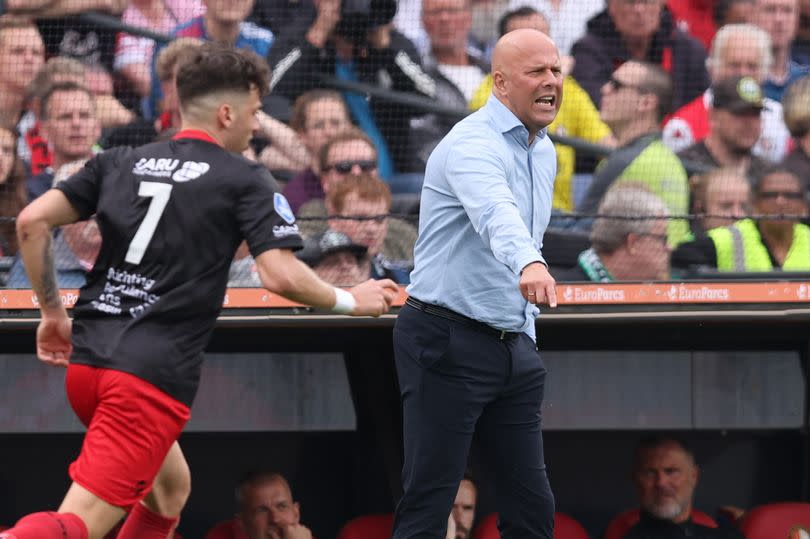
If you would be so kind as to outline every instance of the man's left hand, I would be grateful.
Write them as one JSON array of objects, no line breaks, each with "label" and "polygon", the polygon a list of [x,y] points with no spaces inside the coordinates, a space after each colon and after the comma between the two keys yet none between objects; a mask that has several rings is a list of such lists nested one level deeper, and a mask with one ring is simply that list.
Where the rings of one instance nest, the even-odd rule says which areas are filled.
[{"label": "man's left hand", "polygon": [[36,339],[37,341],[37,355],[40,360],[47,364],[54,366],[67,367],[72,350],[71,332],[72,322],[67,316],[60,316],[44,316],[38,326]]},{"label": "man's left hand", "polygon": [[545,265],[539,262],[533,262],[525,267],[522,272],[520,277],[519,286],[521,293],[526,300],[537,305],[542,304],[547,304],[551,307],[557,307],[556,289],[555,287],[556,283]]}]

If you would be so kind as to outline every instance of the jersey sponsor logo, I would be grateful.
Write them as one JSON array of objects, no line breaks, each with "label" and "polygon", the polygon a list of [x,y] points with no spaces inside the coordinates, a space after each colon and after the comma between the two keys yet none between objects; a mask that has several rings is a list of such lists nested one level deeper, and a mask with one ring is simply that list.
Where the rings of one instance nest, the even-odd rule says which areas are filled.
[{"label": "jersey sponsor logo", "polygon": [[132,173],[136,175],[145,175],[155,177],[170,177],[179,164],[179,160],[167,158],[141,158],[134,166]]},{"label": "jersey sponsor logo", "polygon": [[274,193],[274,208],[276,213],[285,221],[289,224],[293,224],[295,220],[295,217],[290,205],[286,198],[281,193]]},{"label": "jersey sponsor logo", "polygon": [[172,174],[172,180],[181,183],[196,179],[206,173],[210,170],[210,165],[205,162],[186,161],[182,164],[181,168]]},{"label": "jersey sponsor logo", "polygon": [[291,225],[277,225],[273,227],[273,233],[275,238],[281,238],[299,234],[300,232],[297,224],[293,224]]}]

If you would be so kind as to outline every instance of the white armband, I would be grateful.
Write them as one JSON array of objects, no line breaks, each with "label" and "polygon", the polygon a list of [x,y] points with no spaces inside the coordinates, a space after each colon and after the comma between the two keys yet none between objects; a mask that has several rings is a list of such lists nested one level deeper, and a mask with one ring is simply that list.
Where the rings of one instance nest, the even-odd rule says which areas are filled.
[{"label": "white armband", "polygon": [[332,307],[332,311],[339,314],[351,314],[354,310],[356,306],[356,301],[353,295],[347,291],[336,287],[334,288],[336,299],[334,306]]}]

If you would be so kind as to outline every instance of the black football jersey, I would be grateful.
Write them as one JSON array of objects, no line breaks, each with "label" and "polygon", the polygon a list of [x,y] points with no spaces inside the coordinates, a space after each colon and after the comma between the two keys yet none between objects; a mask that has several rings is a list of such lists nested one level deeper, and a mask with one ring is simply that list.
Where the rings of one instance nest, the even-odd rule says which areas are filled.
[{"label": "black football jersey", "polygon": [[185,130],[174,139],[134,148],[116,148],[97,155],[72,177],[57,185],[84,220],[95,214],[102,237],[101,250],[74,309],[72,362],[125,371],[146,380],[180,401],[191,405],[198,385],[203,352],[225,297],[229,267],[240,242],[245,238],[254,257],[272,248],[299,249],[303,244],[292,212],[268,170],[224,149],[203,133]]}]

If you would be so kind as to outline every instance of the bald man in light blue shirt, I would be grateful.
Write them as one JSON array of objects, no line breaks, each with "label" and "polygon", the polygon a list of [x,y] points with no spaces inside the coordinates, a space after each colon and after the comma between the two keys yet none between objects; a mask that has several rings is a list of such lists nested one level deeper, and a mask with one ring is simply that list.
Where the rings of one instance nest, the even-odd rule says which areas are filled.
[{"label": "bald man in light blue shirt", "polygon": [[559,55],[553,41],[540,31],[525,29],[505,34],[493,51],[493,94],[484,107],[458,123],[434,150],[428,161],[421,202],[419,234],[407,303],[400,313],[394,331],[394,349],[403,406],[405,458],[402,475],[404,494],[396,509],[393,538],[444,537],[448,515],[465,468],[473,435],[477,430],[488,468],[494,470],[501,537],[552,537],[554,505],[543,458],[540,412],[546,371],[536,347],[535,324],[539,304],[556,305],[555,283],[542,256],[542,237],[549,222],[556,165],[555,151],[545,129],[556,115],[562,100],[562,76]]}]

